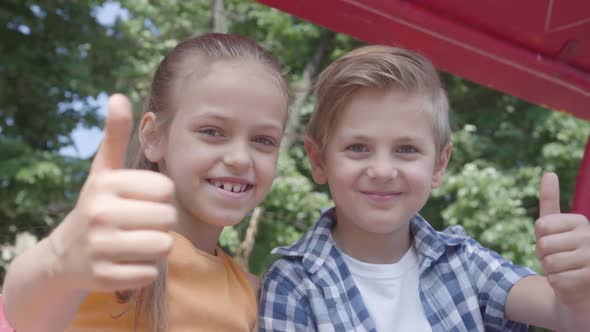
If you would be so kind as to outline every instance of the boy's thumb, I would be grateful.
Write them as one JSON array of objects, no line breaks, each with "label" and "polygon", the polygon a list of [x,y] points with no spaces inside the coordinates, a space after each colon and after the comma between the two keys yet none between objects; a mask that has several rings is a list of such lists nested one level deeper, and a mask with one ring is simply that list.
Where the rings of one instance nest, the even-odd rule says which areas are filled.
[{"label": "boy's thumb", "polygon": [[559,181],[558,176],[554,173],[550,172],[544,174],[541,181],[540,194],[540,218],[551,214],[556,214],[560,213],[560,202]]},{"label": "boy's thumb", "polygon": [[92,163],[90,174],[108,169],[114,169],[123,168],[127,149],[132,131],[133,121],[133,116],[130,102],[126,96],[122,94],[114,94],[109,98],[108,105],[108,114],[105,122],[104,137]]}]

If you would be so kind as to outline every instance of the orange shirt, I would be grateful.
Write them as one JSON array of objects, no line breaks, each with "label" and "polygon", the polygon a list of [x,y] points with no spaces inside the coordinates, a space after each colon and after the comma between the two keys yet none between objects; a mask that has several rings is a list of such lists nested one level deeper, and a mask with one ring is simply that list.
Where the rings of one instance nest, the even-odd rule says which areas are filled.
[{"label": "orange shirt", "polygon": [[[188,331],[253,331],[257,320],[257,305],[255,296],[247,276],[237,264],[226,254],[221,249],[217,248],[217,256],[210,255],[195,248],[187,239],[174,232],[174,244],[168,260],[167,301],[168,311],[167,315],[168,325],[167,331],[173,332]],[[135,301],[120,304],[113,293],[93,293],[85,300],[67,331],[95,332],[133,331],[135,316]],[[137,331],[148,331],[146,327],[145,313],[141,313],[137,323]]]}]

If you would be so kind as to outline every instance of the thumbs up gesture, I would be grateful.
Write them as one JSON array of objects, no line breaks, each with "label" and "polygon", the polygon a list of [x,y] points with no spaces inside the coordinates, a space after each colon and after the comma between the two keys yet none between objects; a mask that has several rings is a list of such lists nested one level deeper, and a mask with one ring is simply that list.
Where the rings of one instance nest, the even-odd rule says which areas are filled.
[{"label": "thumbs up gesture", "polygon": [[132,129],[132,118],[131,105],[124,95],[113,95],[109,100],[104,139],[92,163],[89,175],[81,190],[76,206],[49,237],[53,252],[52,273],[60,277],[73,289],[89,291],[112,291],[139,288],[152,282],[157,276],[157,262],[168,254],[171,249],[173,240],[168,232],[177,220],[177,211],[173,204],[174,186],[171,180],[162,174],[145,170],[135,170],[123,169],[125,156]]},{"label": "thumbs up gesture", "polygon": [[567,316],[578,320],[588,320],[590,313],[590,266],[590,224],[585,216],[577,214],[565,214],[560,212],[559,197],[559,184],[557,175],[553,173],[547,173],[542,177],[540,195],[540,217],[536,222],[535,228],[536,234],[536,253],[547,276],[548,281],[553,289],[557,299],[569,312]]}]

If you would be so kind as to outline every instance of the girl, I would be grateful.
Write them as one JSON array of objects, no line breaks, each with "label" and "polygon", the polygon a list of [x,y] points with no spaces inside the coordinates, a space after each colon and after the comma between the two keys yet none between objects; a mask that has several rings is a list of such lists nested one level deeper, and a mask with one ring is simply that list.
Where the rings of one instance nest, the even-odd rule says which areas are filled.
[{"label": "girl", "polygon": [[94,160],[88,177],[75,207],[53,233],[30,250],[14,260],[5,278],[4,299],[7,319],[18,331],[158,331],[215,330],[248,331],[255,330],[257,281],[239,268],[216,244],[223,227],[238,224],[247,213],[261,202],[269,190],[275,173],[279,147],[287,114],[289,89],[280,67],[270,54],[253,41],[243,37],[221,34],[208,34],[179,43],[157,68],[138,128],[140,148],[132,170],[121,170],[131,129],[131,113],[129,103],[124,96],[116,95],[110,98],[104,140]]}]

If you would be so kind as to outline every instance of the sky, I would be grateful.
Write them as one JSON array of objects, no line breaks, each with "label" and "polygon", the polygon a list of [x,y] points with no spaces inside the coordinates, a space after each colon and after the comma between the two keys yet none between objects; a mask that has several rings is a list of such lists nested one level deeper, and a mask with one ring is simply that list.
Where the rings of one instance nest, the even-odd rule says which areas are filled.
[{"label": "sky", "polygon": [[[93,155],[101,142],[103,135],[102,130],[98,128],[89,129],[78,126],[72,133],[74,146],[65,148],[60,150],[60,154],[74,157],[87,158]],[[126,18],[128,13],[122,8],[118,2],[106,2],[95,10],[95,15],[99,23],[106,25],[112,25],[115,21],[117,17]],[[102,119],[106,117],[107,111],[108,93],[112,93],[116,91],[102,92],[95,98],[88,99],[89,103],[100,106],[98,112]]]}]

